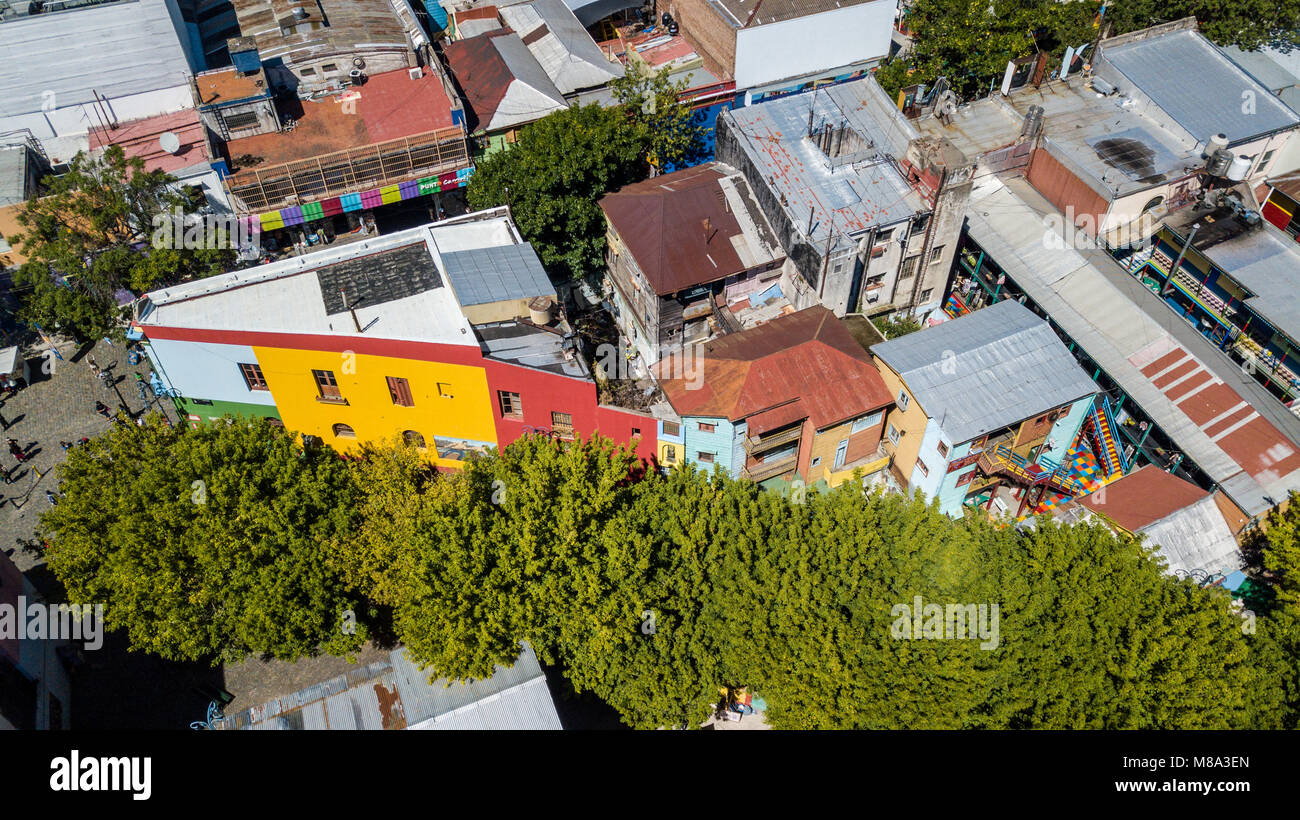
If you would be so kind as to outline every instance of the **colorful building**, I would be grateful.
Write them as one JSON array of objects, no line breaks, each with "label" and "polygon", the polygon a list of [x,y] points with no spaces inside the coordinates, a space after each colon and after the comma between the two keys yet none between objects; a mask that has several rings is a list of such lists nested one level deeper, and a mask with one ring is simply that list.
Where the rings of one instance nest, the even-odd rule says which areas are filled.
[{"label": "colorful building", "polygon": [[597,433],[632,445],[647,463],[656,457],[656,420],[648,414],[599,404],[595,382],[567,322],[555,316],[555,292],[530,245],[523,242],[503,208],[400,232],[150,293],[137,304],[136,332],[144,338],[159,381],[175,399],[178,410],[195,423],[231,414],[276,417],[287,427],[348,452],[363,442],[401,438],[424,449],[439,467],[454,468],[469,454],[509,443],[524,433],[541,432],[565,439]]},{"label": "colorful building", "polygon": [[892,399],[870,357],[845,326],[828,309],[818,306],[774,319],[754,329],[733,333],[697,346],[694,357],[697,373],[673,373],[672,362],[664,361],[652,368],[670,404],[681,420],[677,428],[683,461],[760,482],[799,479],[808,484],[839,485],[860,469],[865,481],[883,472],[889,461],[880,446],[885,412]]},{"label": "colorful building", "polygon": [[1093,489],[1092,475],[1081,475],[1070,462],[1081,426],[1091,416],[1097,387],[1046,323],[1017,302],[1007,301],[930,328],[878,344],[871,348],[895,405],[887,420],[884,446],[892,458],[893,476],[903,489],[919,490],[939,503],[942,512],[958,517],[965,506],[1016,510],[1016,515],[1045,501],[1049,491],[1072,497]]}]

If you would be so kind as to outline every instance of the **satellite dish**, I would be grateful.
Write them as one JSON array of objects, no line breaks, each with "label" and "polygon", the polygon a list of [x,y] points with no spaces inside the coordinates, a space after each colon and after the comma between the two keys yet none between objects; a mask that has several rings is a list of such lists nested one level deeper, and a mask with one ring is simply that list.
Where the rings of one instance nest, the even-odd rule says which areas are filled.
[{"label": "satellite dish", "polygon": [[162,149],[171,154],[176,154],[180,149],[181,145],[179,137],[173,132],[168,131],[160,135],[159,139],[159,143]]}]

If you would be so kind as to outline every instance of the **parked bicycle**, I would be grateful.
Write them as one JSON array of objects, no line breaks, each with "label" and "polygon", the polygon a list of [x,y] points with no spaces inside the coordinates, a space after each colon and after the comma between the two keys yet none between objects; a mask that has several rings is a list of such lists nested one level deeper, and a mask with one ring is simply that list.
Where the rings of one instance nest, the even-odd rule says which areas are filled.
[{"label": "parked bicycle", "polygon": [[193,730],[214,730],[223,728],[226,720],[220,705],[214,700],[209,703],[205,720],[191,722],[190,727]]}]

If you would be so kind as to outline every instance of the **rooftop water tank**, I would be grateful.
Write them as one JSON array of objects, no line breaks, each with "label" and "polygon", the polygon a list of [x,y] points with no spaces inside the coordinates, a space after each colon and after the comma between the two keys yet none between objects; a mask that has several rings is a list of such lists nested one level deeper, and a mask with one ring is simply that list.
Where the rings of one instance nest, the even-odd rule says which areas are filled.
[{"label": "rooftop water tank", "polygon": [[1228,139],[1224,133],[1219,133],[1210,137],[1202,156],[1206,158],[1213,157],[1217,151],[1227,149],[1228,145]]},{"label": "rooftop water tank", "polygon": [[1239,182],[1245,179],[1253,163],[1253,158],[1242,156],[1237,156],[1232,161],[1227,171],[1226,177],[1233,182]]},{"label": "rooftop water tank", "polygon": [[1206,166],[1206,173],[1211,176],[1216,177],[1225,177],[1234,159],[1232,152],[1225,149],[1219,149],[1210,158]]}]

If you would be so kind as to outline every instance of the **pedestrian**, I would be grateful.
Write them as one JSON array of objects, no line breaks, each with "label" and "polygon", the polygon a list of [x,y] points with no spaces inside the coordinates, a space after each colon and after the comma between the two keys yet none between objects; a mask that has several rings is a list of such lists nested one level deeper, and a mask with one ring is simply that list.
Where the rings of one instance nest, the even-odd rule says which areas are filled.
[{"label": "pedestrian", "polygon": [[87,362],[93,374],[96,376],[101,372],[99,367],[96,362],[92,356],[87,356]]},{"label": "pedestrian", "polygon": [[47,500],[51,506],[57,505],[58,502],[56,494],[51,490],[47,489],[45,493]]},{"label": "pedestrian", "polygon": [[106,419],[110,419],[109,408],[101,401],[96,401],[95,406],[95,411]]},{"label": "pedestrian", "polygon": [[27,459],[23,449],[17,440],[9,437],[8,442],[9,449],[14,458],[21,463]]},{"label": "pedestrian", "polygon": [[0,415],[0,429],[7,431],[12,424],[1,414]]},{"label": "pedestrian", "polygon": [[88,437],[82,436],[78,442],[78,446],[84,446],[89,444],[90,440]]}]

